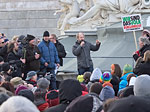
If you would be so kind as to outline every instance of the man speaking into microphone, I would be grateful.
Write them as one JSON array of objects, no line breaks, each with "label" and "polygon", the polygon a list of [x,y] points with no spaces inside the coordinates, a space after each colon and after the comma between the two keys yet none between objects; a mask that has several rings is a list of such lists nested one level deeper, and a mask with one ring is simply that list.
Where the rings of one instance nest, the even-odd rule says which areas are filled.
[{"label": "man speaking into microphone", "polygon": [[75,44],[72,48],[72,51],[75,56],[77,56],[78,73],[78,75],[83,75],[85,71],[86,72],[91,72],[92,74],[93,68],[93,63],[90,55],[90,51],[97,51],[99,49],[100,45],[101,44],[99,40],[96,40],[96,45],[94,45],[86,41],[85,42],[85,37],[83,33],[81,33],[81,32],[76,35],[77,40]]}]

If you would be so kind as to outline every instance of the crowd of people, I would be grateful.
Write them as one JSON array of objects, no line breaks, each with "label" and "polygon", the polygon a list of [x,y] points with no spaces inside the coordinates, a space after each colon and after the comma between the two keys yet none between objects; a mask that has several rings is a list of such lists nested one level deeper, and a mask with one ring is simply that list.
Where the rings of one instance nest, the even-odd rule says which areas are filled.
[{"label": "crowd of people", "polygon": [[14,36],[11,41],[6,38],[5,34],[1,33],[0,36],[0,112],[134,112],[149,112],[150,110],[149,106],[150,102],[150,35],[150,30],[144,30],[139,38],[139,47],[141,48],[133,53],[133,57],[136,63],[134,67],[129,64],[125,64],[123,68],[120,67],[119,63],[110,65],[110,71],[102,72],[100,68],[94,68],[92,60],[90,55],[90,51],[96,51],[100,48],[101,42],[97,39],[95,46],[86,40],[84,33],[77,33],[75,45],[72,46],[72,53],[77,57],[78,73],[77,79],[67,79],[57,83],[56,76],[58,67],[63,65],[63,60],[66,56],[66,52],[64,47],[62,43],[60,43],[55,34],[49,34],[48,30],[44,32],[42,40],[38,39],[32,35],[23,36],[25,35],[18,36]]}]

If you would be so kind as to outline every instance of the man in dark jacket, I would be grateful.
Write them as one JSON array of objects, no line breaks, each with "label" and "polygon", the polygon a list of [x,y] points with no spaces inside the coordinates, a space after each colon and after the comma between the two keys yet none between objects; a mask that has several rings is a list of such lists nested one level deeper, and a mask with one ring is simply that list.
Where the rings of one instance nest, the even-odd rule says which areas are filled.
[{"label": "man in dark jacket", "polygon": [[64,48],[63,44],[58,41],[56,35],[55,34],[51,34],[50,37],[50,41],[54,43],[57,50],[59,59],[60,59],[60,66],[63,66],[63,59],[61,58],[65,58],[66,54],[65,48]]},{"label": "man in dark jacket", "polygon": [[40,60],[39,60],[41,56],[41,55],[40,51],[36,45],[34,45],[34,41],[35,37],[31,35],[27,35],[26,40],[27,41],[26,50],[24,53],[26,61],[26,65],[25,69],[26,67],[26,72],[33,71],[39,71],[40,69]]},{"label": "man in dark jacket", "polygon": [[72,79],[69,79],[62,81],[59,87],[59,100],[60,104],[56,106],[52,107],[51,107],[44,112],[64,112],[64,111],[69,104],[76,98],[79,96],[81,96],[82,92],[81,86],[79,82],[76,80]]},{"label": "man in dark jacket", "polygon": [[93,63],[90,55],[90,51],[97,51],[99,49],[101,42],[100,44],[99,40],[96,40],[96,45],[92,45],[92,44],[86,41],[85,42],[84,35],[83,33],[78,33],[77,36],[77,40],[75,44],[72,49],[73,54],[76,56],[77,56],[78,70],[79,75],[81,75],[88,71],[88,72],[92,72],[93,70]]}]

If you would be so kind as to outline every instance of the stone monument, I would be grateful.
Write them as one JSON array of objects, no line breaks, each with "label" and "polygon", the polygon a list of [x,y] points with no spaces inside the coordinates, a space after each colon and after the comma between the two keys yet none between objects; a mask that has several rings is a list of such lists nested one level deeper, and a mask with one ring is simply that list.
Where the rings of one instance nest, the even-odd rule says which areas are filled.
[{"label": "stone monument", "polygon": [[99,27],[109,26],[113,24],[121,21],[121,16],[126,15],[139,13],[144,14],[150,12],[150,0],[60,0],[60,4],[63,6],[68,7],[63,13],[63,15],[65,14],[65,16],[63,16],[60,17],[60,21],[63,23],[58,25],[60,26],[58,27],[61,31],[70,30],[77,30],[77,28],[80,32],[82,30],[84,31],[97,29],[97,25]]},{"label": "stone monument", "polygon": [[[74,13],[70,17],[65,20],[65,16],[60,18],[62,21],[62,25],[64,21],[65,22],[66,26],[63,26],[64,30],[60,29],[60,30],[65,32],[65,34],[75,36],[77,32],[81,31],[82,32],[86,33],[86,36],[90,36],[86,39],[91,42],[95,42],[95,39],[99,39],[102,43],[100,50],[98,52],[92,53],[92,57],[102,57],[100,58],[95,58],[93,59],[94,65],[94,67],[98,67],[102,69],[103,70],[110,70],[110,66],[113,62],[114,63],[120,64],[121,68],[123,68],[124,64],[130,64],[134,66],[134,60],[132,59],[132,55],[135,50],[136,52],[136,49],[132,32],[124,33],[123,30],[121,21],[121,17],[127,15],[137,14],[141,14],[142,16],[142,21],[144,28],[149,28],[150,26],[150,0],[61,0],[60,4],[62,5],[61,1],[69,1],[72,3],[72,4],[68,5],[73,8],[74,2],[71,2],[72,1],[76,1],[76,7],[74,7],[78,12],[79,13],[75,13],[71,10],[68,9],[68,11],[63,13],[64,14]],[[77,60],[73,59],[68,64],[66,61],[66,65],[63,67],[66,68],[72,66],[69,69],[73,68]],[[140,35],[141,35],[141,31],[137,31],[139,32],[136,32],[136,36],[137,40]],[[75,40],[75,38],[72,38],[73,42],[71,43],[72,45]]]}]

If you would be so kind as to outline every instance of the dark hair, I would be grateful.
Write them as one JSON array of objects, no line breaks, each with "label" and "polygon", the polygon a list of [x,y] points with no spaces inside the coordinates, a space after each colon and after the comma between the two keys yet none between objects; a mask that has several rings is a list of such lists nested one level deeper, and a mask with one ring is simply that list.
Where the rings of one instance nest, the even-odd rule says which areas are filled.
[{"label": "dark hair", "polygon": [[83,75],[84,82],[87,84],[90,80],[91,72],[85,72]]},{"label": "dark hair", "polygon": [[115,67],[114,74],[117,75],[120,79],[122,74],[120,66],[118,64],[114,64]]},{"label": "dark hair", "polygon": [[128,86],[130,81],[130,80],[132,77],[136,77],[136,75],[132,73],[128,75],[127,78]]},{"label": "dark hair", "polygon": [[13,93],[15,93],[15,90],[13,85],[9,82],[3,82],[1,85],[1,87],[3,87],[7,90]]},{"label": "dark hair", "polygon": [[90,91],[90,94],[92,92],[97,94],[98,95],[99,95],[102,89],[103,88],[101,83],[97,82],[96,82],[92,84],[89,91]]}]

